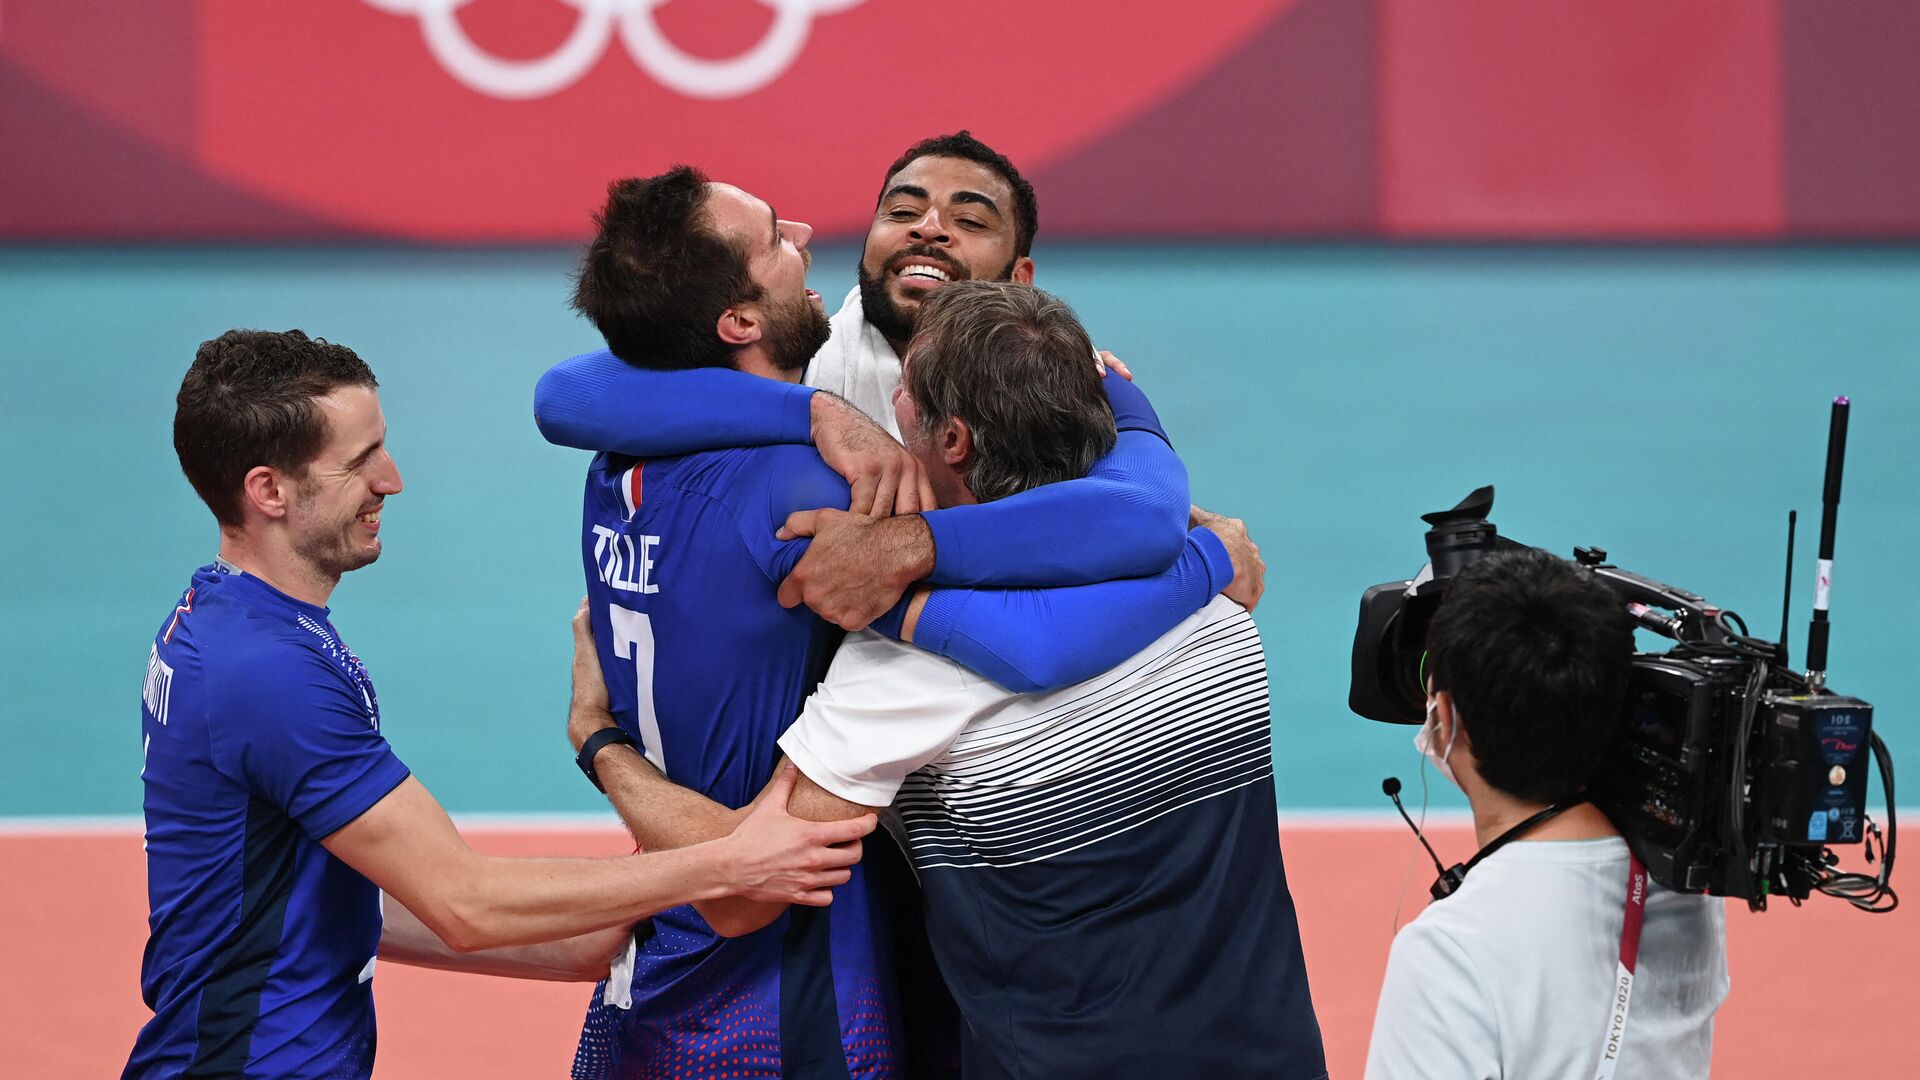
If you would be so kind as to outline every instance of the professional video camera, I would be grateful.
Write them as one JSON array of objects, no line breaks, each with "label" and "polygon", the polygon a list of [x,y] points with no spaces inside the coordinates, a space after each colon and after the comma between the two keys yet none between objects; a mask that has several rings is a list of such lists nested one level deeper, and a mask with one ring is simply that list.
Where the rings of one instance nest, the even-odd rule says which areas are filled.
[{"label": "professional video camera", "polygon": [[[1676,642],[1666,653],[1637,653],[1631,668],[1628,723],[1591,796],[1628,839],[1656,881],[1674,890],[1742,898],[1759,911],[1773,894],[1799,902],[1814,890],[1841,897],[1868,911],[1889,912],[1899,901],[1889,886],[1895,846],[1894,789],[1890,755],[1872,728],[1872,705],[1825,687],[1828,585],[1845,429],[1845,398],[1834,409],[1816,605],[1805,674],[1789,671],[1784,620],[1779,643],[1750,637],[1743,619],[1699,596],[1608,564],[1604,550],[1577,547],[1574,560],[1617,592],[1638,626]],[[1363,595],[1353,651],[1349,707],[1362,717],[1391,723],[1422,724],[1426,695],[1423,674],[1427,628],[1454,574],[1492,552],[1521,548],[1488,521],[1494,489],[1479,488],[1450,510],[1426,514],[1429,563],[1415,578],[1373,586]],[[1865,811],[1869,747],[1878,765],[1886,801],[1885,836]],[[1831,845],[1864,843],[1866,859],[1881,862],[1877,876],[1840,872]]]}]

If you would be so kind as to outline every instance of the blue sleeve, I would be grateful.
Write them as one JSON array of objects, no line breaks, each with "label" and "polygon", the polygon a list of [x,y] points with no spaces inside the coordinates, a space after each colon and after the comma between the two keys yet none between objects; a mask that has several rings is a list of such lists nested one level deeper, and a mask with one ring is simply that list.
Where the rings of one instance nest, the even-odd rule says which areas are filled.
[{"label": "blue sleeve", "polygon": [[722,368],[658,371],[635,368],[603,350],[567,359],[547,371],[537,383],[534,402],[535,421],[545,439],[558,445],[649,458],[733,447],[811,443],[811,388]]},{"label": "blue sleeve", "polygon": [[320,841],[359,817],[408,777],[409,772],[378,731],[371,708],[344,675],[311,650],[284,644],[248,658],[209,682],[217,688],[210,697],[210,728],[215,760],[227,774],[286,813],[310,837]]},{"label": "blue sleeve", "polygon": [[935,584],[981,586],[1047,586],[1074,585],[1157,573],[1179,557],[1187,530],[1190,507],[1186,470],[1165,437],[1143,392],[1111,372],[1105,380],[1120,431],[1116,446],[1083,478],[1050,484],[993,502],[931,511],[924,515],[935,544],[936,566],[929,580]]},{"label": "blue sleeve", "polygon": [[760,471],[757,484],[735,485],[727,495],[743,540],[758,565],[776,585],[785,578],[810,546],[810,539],[779,541],[774,536],[793,511],[822,508],[847,509],[851,492],[846,480],[825,465],[814,450],[808,447],[778,446],[750,451],[762,460],[753,464]]},{"label": "blue sleeve", "polygon": [[[914,644],[958,662],[1010,690],[1026,694],[1074,684],[1109,670],[1145,647],[1205,605],[1232,581],[1233,568],[1223,543],[1209,530],[1194,528],[1183,539],[1183,552],[1173,565],[1155,575],[1073,587],[1017,590],[936,589],[929,597],[915,629]],[[892,612],[873,629],[897,637],[900,619]]]},{"label": "blue sleeve", "polygon": [[1119,431],[1142,431],[1151,433],[1170,443],[1158,417],[1146,395],[1131,381],[1109,372],[1104,376],[1104,386]]}]

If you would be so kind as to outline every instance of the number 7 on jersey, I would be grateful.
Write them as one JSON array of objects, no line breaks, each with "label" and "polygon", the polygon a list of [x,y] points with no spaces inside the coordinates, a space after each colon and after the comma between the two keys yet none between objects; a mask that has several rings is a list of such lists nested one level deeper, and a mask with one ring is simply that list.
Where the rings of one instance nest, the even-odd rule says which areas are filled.
[{"label": "number 7 on jersey", "polygon": [[636,681],[636,718],[645,756],[662,774],[666,772],[660,729],[653,698],[655,655],[654,639],[648,614],[610,603],[608,608],[609,622],[615,654],[618,658],[632,660]]}]

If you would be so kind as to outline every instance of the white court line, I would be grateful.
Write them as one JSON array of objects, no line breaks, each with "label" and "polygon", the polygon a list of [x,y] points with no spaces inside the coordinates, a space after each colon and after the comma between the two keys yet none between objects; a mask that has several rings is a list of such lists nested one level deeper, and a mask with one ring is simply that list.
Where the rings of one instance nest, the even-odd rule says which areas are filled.
[{"label": "white court line", "polygon": [[[477,831],[531,833],[620,832],[623,826],[612,813],[479,813],[452,814],[458,828]],[[98,815],[42,816],[0,816],[0,837],[115,836],[137,836],[143,832],[144,822],[140,815]],[[1393,810],[1378,811],[1358,809],[1303,809],[1282,811],[1279,816],[1280,830],[1348,830],[1361,831],[1405,829],[1405,825]],[[1466,810],[1428,811],[1427,822],[1434,827],[1464,826],[1471,823]]]},{"label": "white court line", "polygon": [[[1407,831],[1407,826],[1395,809],[1301,809],[1280,811],[1279,826],[1283,834],[1292,830],[1361,831]],[[1422,828],[1445,828],[1470,826],[1472,822],[1470,811],[1463,809],[1428,809]],[[1420,813],[1410,810],[1416,822],[1421,820]]]},{"label": "white court line", "polygon": [[143,827],[143,818],[133,815],[90,815],[86,816],[12,816],[0,817],[0,837],[75,836],[141,834]]},{"label": "white court line", "polygon": [[[540,834],[591,832],[621,833],[623,827],[612,813],[454,813],[455,825],[478,832],[506,832]],[[0,816],[0,837],[140,836],[145,823],[140,815]],[[1338,809],[1288,809],[1279,813],[1280,832],[1320,830],[1335,831],[1403,831],[1407,827],[1394,810]],[[1463,809],[1428,810],[1425,827],[1440,828],[1465,827],[1471,824],[1470,814]],[[1899,817],[1920,818],[1920,807],[1900,807]]]},{"label": "white court line", "polygon": [[[478,831],[504,831],[534,833],[619,832],[623,828],[618,818],[609,811],[605,813],[550,813],[546,814],[480,813],[457,813],[452,815],[458,827]],[[138,836],[144,832],[144,819],[141,815],[0,816],[0,837],[109,836]]]}]

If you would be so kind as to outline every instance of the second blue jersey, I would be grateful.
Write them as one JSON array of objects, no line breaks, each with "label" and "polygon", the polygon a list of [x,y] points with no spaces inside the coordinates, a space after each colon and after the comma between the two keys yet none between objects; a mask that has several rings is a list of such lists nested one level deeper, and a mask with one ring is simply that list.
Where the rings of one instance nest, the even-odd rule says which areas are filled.
[{"label": "second blue jersey", "polygon": [[150,935],[141,968],[142,997],[155,1014],[140,1030],[123,1075],[130,1078],[202,1076],[361,1080],[372,1073],[376,1042],[372,982],[382,923],[380,889],[323,847],[321,842],[372,808],[410,775],[381,735],[377,695],[364,667],[338,636],[327,608],[300,601],[222,562],[200,568],[153,638],[142,695],[143,778]]},{"label": "second blue jersey", "polygon": [[[595,640],[617,721],[671,780],[729,806],[745,806],[769,780],[780,753],[775,742],[824,673],[841,635],[805,608],[782,609],[777,585],[805,551],[805,543],[776,541],[775,532],[793,510],[846,506],[848,486],[806,446],[772,446],[645,460],[601,453],[589,469],[583,508],[582,550]],[[827,909],[793,908],[763,930],[735,939],[719,938],[690,906],[657,914],[637,950],[630,1011],[603,1005],[597,994],[576,1060],[577,1077],[882,1077],[896,1075],[899,1050],[889,907],[863,865]]]}]

